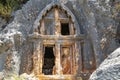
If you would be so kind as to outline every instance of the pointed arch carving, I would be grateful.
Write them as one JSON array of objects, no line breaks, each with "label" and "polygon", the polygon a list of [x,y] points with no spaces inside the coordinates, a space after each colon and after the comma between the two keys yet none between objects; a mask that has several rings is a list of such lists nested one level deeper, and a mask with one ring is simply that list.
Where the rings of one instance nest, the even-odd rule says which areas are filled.
[{"label": "pointed arch carving", "polygon": [[[75,17],[71,11],[63,4],[51,3],[42,10],[36,19],[33,26],[33,30],[32,39],[34,38],[33,42],[34,46],[33,57],[33,70],[32,70],[35,75],[42,75],[46,77],[51,76],[55,77],[55,75],[61,75],[65,76],[67,75],[71,76],[79,74],[83,74],[85,72],[91,72],[95,69],[94,65],[96,65],[94,58],[94,51],[92,50],[91,49],[91,42],[87,42],[85,39],[84,35],[82,35],[80,31],[80,27]],[[54,65],[48,66],[47,70],[45,64],[49,64],[49,62],[46,62],[47,60],[51,61],[50,63]],[[88,62],[87,56],[87,54],[88,54],[92,56],[89,60],[92,60]],[[91,66],[90,67],[89,71],[88,68],[86,71],[86,65],[87,65]],[[47,56],[49,55],[53,55],[54,56],[49,57]],[[90,49],[89,52],[87,51],[88,47]],[[64,33],[66,31],[69,33]],[[64,29],[64,26],[65,27],[67,28]],[[52,23],[49,22],[53,21],[52,22]],[[36,33],[38,34],[33,34]],[[86,41],[85,43],[83,42]],[[93,66],[91,65],[94,64]],[[93,70],[90,69],[92,68]],[[50,60],[48,59],[50,58]],[[50,69],[50,73],[49,71]],[[55,24],[52,24],[53,23]],[[63,29],[63,32],[62,30]]]},{"label": "pointed arch carving", "polygon": [[[44,23],[41,23],[43,19],[50,10],[51,12],[51,10],[56,8],[56,7],[60,10],[64,11],[68,17],[71,21],[72,24],[73,22],[72,26],[73,24],[75,31],[75,35],[80,35],[80,29],[77,21],[75,17],[71,11],[63,4],[58,4],[60,5],[53,3],[50,4],[43,9],[38,16],[35,22],[33,28],[34,26],[34,32],[38,32],[38,33],[41,31],[37,30],[41,28],[39,28],[41,24],[42,25]],[[44,30],[46,29],[42,28],[41,29],[43,31],[44,34]]]}]

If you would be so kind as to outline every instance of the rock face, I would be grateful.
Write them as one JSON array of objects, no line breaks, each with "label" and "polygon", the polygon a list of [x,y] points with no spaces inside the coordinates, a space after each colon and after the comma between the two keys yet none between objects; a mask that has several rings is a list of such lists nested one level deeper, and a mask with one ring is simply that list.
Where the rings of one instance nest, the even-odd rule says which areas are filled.
[{"label": "rock face", "polygon": [[95,72],[94,71],[90,78],[89,80],[119,80],[120,78],[120,48],[119,48],[112,53],[106,58]]},{"label": "rock face", "polygon": [[7,23],[5,20],[0,17],[0,32],[6,27]]},{"label": "rock face", "polygon": [[[21,10],[16,11],[16,13],[12,22],[6,26],[6,28],[1,31],[0,36],[0,71],[4,70],[3,69],[7,72],[18,74],[25,73],[31,74],[32,73],[39,74],[45,74],[42,72],[46,72],[47,71],[42,71],[43,64],[47,61],[43,59],[47,58],[48,60],[50,54],[47,53],[52,53],[50,59],[55,61],[51,63],[56,65],[54,67],[52,64],[51,70],[55,70],[50,72],[51,75],[53,71],[54,73],[55,74],[76,74],[76,76],[81,76],[85,78],[86,79],[88,79],[89,75],[94,71],[107,56],[112,51],[117,47],[118,47],[113,34],[111,33],[115,33],[116,29],[117,29],[115,25],[113,24],[115,23],[111,16],[112,15],[111,11],[111,7],[109,4],[109,0],[105,0],[101,1],[97,0],[29,0],[22,8]],[[67,66],[68,61],[71,68],[70,71]],[[45,58],[45,53],[47,55]],[[3,61],[3,57],[5,57],[4,59]],[[62,68],[65,67],[65,69]],[[7,56],[4,55],[6,54]]]}]

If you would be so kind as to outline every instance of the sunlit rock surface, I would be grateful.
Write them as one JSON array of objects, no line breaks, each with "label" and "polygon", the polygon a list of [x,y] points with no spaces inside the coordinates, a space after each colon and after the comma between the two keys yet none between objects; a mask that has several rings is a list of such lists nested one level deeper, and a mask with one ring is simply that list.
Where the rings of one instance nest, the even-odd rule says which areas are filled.
[{"label": "sunlit rock surface", "polygon": [[90,78],[89,80],[119,80],[120,78],[120,48],[119,48],[112,53],[106,58],[95,72],[94,71]]},{"label": "sunlit rock surface", "polygon": [[[54,67],[55,69],[52,74],[59,74],[57,77],[61,77],[72,78],[76,77],[78,80],[82,78],[83,79],[87,80],[91,74],[110,53],[117,48],[119,43],[117,43],[115,39],[115,35],[117,27],[115,25],[115,21],[113,20],[111,10],[112,8],[109,0],[102,0],[104,1],[96,0],[30,0],[19,10],[15,13],[13,21],[6,26],[5,29],[1,30],[0,35],[0,71],[1,71],[5,70],[7,73],[20,74],[24,73],[31,74],[31,73],[36,74],[35,76],[46,78],[53,77],[55,78],[56,76],[55,75],[46,77],[42,72],[41,67],[44,63],[42,61],[44,58],[43,54],[45,54],[45,45],[43,48],[43,45],[50,43],[58,42],[57,45],[53,43],[53,51],[60,52],[57,54],[61,54],[62,52],[61,48],[63,49],[59,43],[60,43],[64,42],[65,48],[68,47],[68,43],[70,46],[70,44],[72,40],[74,44],[73,49],[69,48],[74,54],[74,60],[72,57],[72,59],[68,57],[67,59],[75,64],[73,68],[71,74],[73,75],[64,76],[63,73],[67,73],[67,71],[64,72],[64,70],[68,70],[70,69],[65,69],[64,68],[63,72],[61,67],[68,66],[67,63],[61,66],[62,62],[60,55],[56,55],[53,53],[54,56],[55,55],[55,60],[54,63],[57,64],[57,68]],[[59,11],[60,10],[65,11],[65,15],[62,15],[63,19],[61,22],[64,21],[68,22],[66,18],[66,16],[70,18],[72,25],[76,27],[71,29],[70,35],[71,34],[75,32],[75,35],[65,36],[61,36],[60,33],[61,32],[59,28],[50,28],[48,26],[46,31],[43,27],[41,28],[39,27],[45,23],[39,24],[43,22],[40,20],[44,20],[44,17],[48,16],[48,21],[47,19],[48,22],[51,16],[52,16],[53,21],[55,17],[55,21],[54,23],[45,24],[51,27],[51,25],[54,26],[54,25],[60,27],[61,25],[59,19],[59,17],[57,11]],[[51,12],[52,7],[54,11],[54,9],[57,8],[55,12],[55,16],[54,18],[51,14],[55,11]],[[43,35],[45,32],[50,34],[45,36]],[[53,37],[49,35],[53,32],[55,32],[54,33]],[[42,40],[47,43],[42,44]],[[61,56],[63,55],[63,59],[66,56],[62,54]],[[63,76],[59,76],[61,73]],[[51,15],[47,15],[45,14],[50,14]]]}]

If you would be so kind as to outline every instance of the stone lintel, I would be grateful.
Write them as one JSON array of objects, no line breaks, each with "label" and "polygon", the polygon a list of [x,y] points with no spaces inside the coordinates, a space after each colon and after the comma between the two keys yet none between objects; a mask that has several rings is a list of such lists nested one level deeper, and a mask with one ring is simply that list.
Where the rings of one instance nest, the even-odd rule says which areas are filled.
[{"label": "stone lintel", "polygon": [[29,35],[28,37],[30,41],[33,41],[37,39],[46,40],[75,40],[78,41],[76,40],[83,41],[84,39],[84,35],[80,34],[82,35],[68,35],[64,36],[60,35],[45,35],[35,34],[31,34],[33,35]]},{"label": "stone lintel", "polygon": [[41,80],[82,80],[82,77],[79,76],[79,77],[75,75],[37,75],[37,77]]}]

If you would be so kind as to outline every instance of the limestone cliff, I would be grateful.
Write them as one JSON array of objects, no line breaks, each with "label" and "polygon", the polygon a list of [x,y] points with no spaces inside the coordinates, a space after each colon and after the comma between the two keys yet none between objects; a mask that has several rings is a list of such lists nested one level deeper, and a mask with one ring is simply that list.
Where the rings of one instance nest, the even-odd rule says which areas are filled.
[{"label": "limestone cliff", "polygon": [[[68,12],[67,15],[72,15],[73,21],[76,25],[78,30],[79,35],[76,36],[82,35],[83,37],[83,43],[82,40],[78,46],[77,45],[78,50],[75,51],[79,51],[81,52],[77,55],[78,62],[83,65],[77,66],[79,67],[77,73],[81,76],[86,79],[86,73],[89,77],[92,71],[89,71],[96,68],[97,68],[104,59],[114,50],[119,46],[119,44],[116,40],[115,35],[116,35],[117,27],[115,21],[113,17],[112,7],[109,0],[101,0],[103,1],[95,0],[29,0],[22,8],[15,13],[13,21],[7,25],[5,29],[3,29],[0,33],[0,71],[6,70],[4,71],[17,74],[26,72],[26,73],[30,74],[32,72],[33,66],[33,62],[32,62],[34,50],[36,46],[34,44],[38,45],[37,41],[33,43],[33,39],[29,36],[36,34],[36,30],[39,25],[40,21],[39,20],[44,17],[46,12],[49,12],[49,7],[51,8],[55,7],[56,9],[56,5],[61,7]],[[11,58],[8,58],[7,56],[11,55]],[[81,62],[78,61],[82,58]],[[36,38],[36,36],[33,37]]]}]

